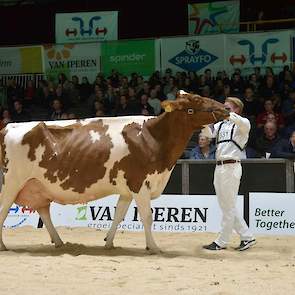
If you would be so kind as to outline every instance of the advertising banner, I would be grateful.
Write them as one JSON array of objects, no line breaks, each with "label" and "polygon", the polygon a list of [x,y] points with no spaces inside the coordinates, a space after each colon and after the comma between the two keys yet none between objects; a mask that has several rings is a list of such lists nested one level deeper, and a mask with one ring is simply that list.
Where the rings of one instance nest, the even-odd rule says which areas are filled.
[{"label": "advertising banner", "polygon": [[224,70],[224,35],[195,36],[175,38],[169,38],[161,39],[161,53],[162,69],[163,71],[168,68],[172,69],[174,73],[177,71],[194,71],[202,73],[208,68],[209,68],[215,73],[220,70]]},{"label": "advertising banner", "polygon": [[55,23],[56,43],[72,43],[89,42],[111,40],[118,40],[118,11],[107,11],[105,12],[89,12],[67,13],[57,13],[55,19]]},{"label": "advertising banner", "polygon": [[42,46],[33,46],[31,47],[10,47],[0,48],[0,74],[13,74],[34,73],[43,73],[42,50]]},{"label": "advertising banner", "polygon": [[[216,196],[212,195],[163,195],[159,198],[152,201],[153,222],[152,230],[159,232],[218,232],[220,229],[221,213]],[[65,206],[53,203],[51,207],[51,212],[52,220],[55,226],[82,227],[88,227],[103,230],[109,230],[115,214],[115,207],[117,202],[118,196],[113,195],[96,201],[90,202],[85,205],[67,205]],[[133,200],[124,220],[118,227],[118,229],[130,231],[143,231],[143,224],[141,223],[137,208]],[[239,210],[243,211],[243,196],[238,196],[238,206]]]},{"label": "advertising banner", "polygon": [[253,232],[258,234],[281,235],[295,235],[295,193],[267,193],[249,193],[249,199],[250,204],[249,213],[250,227]]},{"label": "advertising banner", "polygon": [[125,75],[129,75],[134,72],[137,72],[144,76],[148,76],[152,74],[155,70],[156,66],[156,52],[155,40],[141,40],[125,41],[121,41],[113,42],[106,42],[101,44],[102,66],[102,72],[106,74],[106,75],[110,74],[112,69],[116,69],[117,70]]},{"label": "advertising banner", "polygon": [[30,208],[13,204],[13,205],[10,209],[7,217],[4,223],[4,228],[15,228],[23,226],[32,226],[37,228],[38,223],[39,219],[39,214],[34,210]]},{"label": "advertising banner", "polygon": [[89,43],[91,44],[76,44],[54,45],[44,45],[44,51],[45,59],[44,57],[45,69],[48,79],[55,81],[59,74],[63,73],[69,78],[74,75],[78,76],[80,79],[84,76],[88,77],[90,83],[93,83],[97,74],[99,73],[100,69],[100,44]]},{"label": "advertising banner", "polygon": [[263,74],[265,67],[271,67],[276,74],[281,71],[285,65],[290,65],[290,31],[282,31],[280,32],[254,33],[248,34],[231,34],[225,35],[226,40],[225,55],[225,66],[228,71],[231,72],[236,68],[240,68],[245,75],[253,73],[253,68],[257,66],[261,68]]},{"label": "advertising banner", "polygon": [[239,1],[217,1],[219,2],[201,3],[196,3],[188,4],[188,22],[189,34],[204,34],[222,32],[228,33],[231,32],[239,32],[240,12],[240,5]]}]

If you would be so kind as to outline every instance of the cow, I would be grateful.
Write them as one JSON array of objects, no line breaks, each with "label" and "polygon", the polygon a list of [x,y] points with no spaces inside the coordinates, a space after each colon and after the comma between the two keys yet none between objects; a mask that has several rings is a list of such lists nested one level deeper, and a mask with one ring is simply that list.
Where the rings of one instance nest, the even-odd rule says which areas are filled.
[{"label": "cow", "polygon": [[151,200],[160,196],[166,185],[177,160],[181,155],[194,131],[203,127],[203,125],[213,123],[228,117],[229,113],[221,103],[210,99],[180,91],[176,100],[161,102],[164,112],[157,117],[137,116],[94,118],[79,120],[69,120],[40,122],[10,123],[0,133],[1,163],[4,174],[0,201],[0,250],[6,250],[2,237],[2,228],[10,207],[14,203],[32,208],[38,212],[49,233],[52,243],[59,248],[63,243],[52,223],[50,216],[50,203],[69,204],[86,203],[113,194],[119,195],[114,218],[112,225],[105,238],[105,245],[107,249],[113,248],[113,242],[118,224],[122,221],[132,200],[135,199],[144,228],[146,240],[146,249],[152,253],[156,253],[160,251],[153,238],[151,230],[152,223]]}]

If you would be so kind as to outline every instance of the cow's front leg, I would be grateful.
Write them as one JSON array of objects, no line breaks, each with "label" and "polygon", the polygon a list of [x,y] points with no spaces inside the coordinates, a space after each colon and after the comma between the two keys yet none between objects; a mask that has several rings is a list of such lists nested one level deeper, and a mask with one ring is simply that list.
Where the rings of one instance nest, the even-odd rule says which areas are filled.
[{"label": "cow's front leg", "polygon": [[63,244],[63,242],[57,232],[53,225],[51,220],[49,208],[50,206],[49,204],[48,206],[37,209],[37,210],[39,214],[49,233],[51,240],[55,245],[56,248],[61,247]]},{"label": "cow's front leg", "polygon": [[111,228],[108,232],[105,239],[104,239],[106,242],[105,247],[106,249],[110,249],[114,248],[113,243],[114,238],[116,233],[117,227],[119,224],[124,218],[126,214],[132,200],[131,197],[126,197],[120,196],[118,201],[117,204],[115,213],[114,220],[112,224]]},{"label": "cow's front leg", "polygon": [[[14,184],[15,185],[8,185],[6,184],[2,186],[2,188],[0,198],[0,251],[3,251],[7,250],[2,238],[3,225],[6,218],[8,214],[10,208],[14,202],[17,197],[18,193],[21,188]],[[8,174],[4,177],[6,178],[13,177],[13,176]]]},{"label": "cow's front leg", "polygon": [[156,244],[153,238],[151,229],[153,221],[152,219],[151,202],[150,195],[148,194],[143,194],[139,195],[138,194],[134,195],[135,202],[136,202],[141,219],[142,223],[143,222],[146,240],[146,248],[149,252],[151,254],[156,254],[161,252],[161,251]]}]

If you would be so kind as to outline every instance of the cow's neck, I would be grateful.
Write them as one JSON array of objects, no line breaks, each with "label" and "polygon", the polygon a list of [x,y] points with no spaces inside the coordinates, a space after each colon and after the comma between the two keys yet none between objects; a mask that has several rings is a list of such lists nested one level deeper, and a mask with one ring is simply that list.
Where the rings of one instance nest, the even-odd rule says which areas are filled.
[{"label": "cow's neck", "polygon": [[148,127],[149,131],[155,139],[160,145],[162,159],[164,160],[166,165],[170,168],[175,165],[176,162],[182,154],[190,139],[193,133],[193,129],[191,123],[186,114],[180,111],[174,111],[170,113],[165,113],[154,119],[149,121]]}]

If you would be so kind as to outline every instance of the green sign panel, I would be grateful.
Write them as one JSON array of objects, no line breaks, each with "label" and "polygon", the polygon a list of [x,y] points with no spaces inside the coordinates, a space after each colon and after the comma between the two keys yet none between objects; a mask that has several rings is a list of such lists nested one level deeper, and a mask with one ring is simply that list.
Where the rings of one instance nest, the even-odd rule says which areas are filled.
[{"label": "green sign panel", "polygon": [[112,69],[116,69],[121,73],[126,75],[130,75],[131,73],[136,72],[144,76],[151,75],[155,70],[155,40],[123,41],[122,40],[117,42],[108,42],[102,43],[102,72],[106,74],[110,74]]}]

